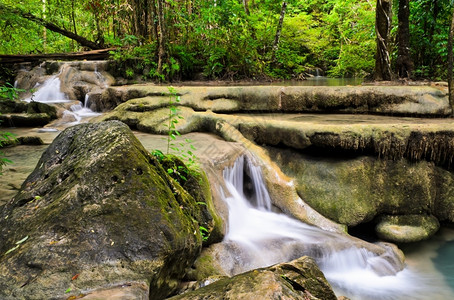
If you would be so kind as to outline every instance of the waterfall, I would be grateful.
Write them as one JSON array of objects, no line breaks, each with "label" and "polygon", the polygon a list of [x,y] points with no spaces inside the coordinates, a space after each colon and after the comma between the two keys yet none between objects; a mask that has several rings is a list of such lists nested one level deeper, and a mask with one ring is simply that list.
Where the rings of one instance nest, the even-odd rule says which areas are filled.
[{"label": "waterfall", "polygon": [[99,81],[101,85],[103,88],[107,87],[106,83],[105,82],[106,80],[104,76],[98,71],[97,66],[96,64],[95,67],[94,72],[96,77]]},{"label": "waterfall", "polygon": [[221,193],[228,206],[229,211],[228,230],[223,242],[232,253],[232,258],[230,270],[225,270],[228,274],[233,275],[253,269],[291,260],[306,255],[313,257],[338,295],[344,295],[353,299],[448,299],[446,294],[441,294],[440,283],[433,278],[428,278],[412,270],[408,267],[401,271],[392,263],[395,258],[395,253],[389,247],[384,249],[384,254],[378,255],[364,248],[357,248],[353,246],[351,240],[343,236],[320,229],[291,218],[281,213],[276,213],[271,210],[271,200],[263,181],[260,168],[254,165],[250,159],[243,156],[238,158],[233,167],[225,169],[223,175],[228,194]]},{"label": "waterfall", "polygon": [[58,77],[59,74],[53,76],[48,79],[35,91],[31,97],[24,99],[24,101],[29,102],[33,101],[46,103],[50,104],[51,103],[60,103],[69,102],[68,97],[62,92],[60,87],[61,83]]},{"label": "waterfall", "polygon": [[74,125],[80,123],[83,118],[98,116],[101,114],[96,112],[95,112],[89,108],[89,95],[87,94],[86,93],[84,103],[79,102],[79,104],[72,105],[69,110],[67,110],[63,113],[67,116],[71,116],[76,120],[72,122],[67,125]]}]

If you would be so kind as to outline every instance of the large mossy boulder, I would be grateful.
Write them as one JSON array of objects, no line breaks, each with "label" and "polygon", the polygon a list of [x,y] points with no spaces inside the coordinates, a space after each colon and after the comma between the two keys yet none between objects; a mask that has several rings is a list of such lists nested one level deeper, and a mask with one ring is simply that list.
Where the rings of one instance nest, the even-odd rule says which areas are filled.
[{"label": "large mossy boulder", "polygon": [[151,299],[162,299],[172,292],[177,282],[200,253],[202,242],[198,220],[203,214],[203,205],[197,205],[195,199],[167,174],[158,161],[146,151],[126,125],[117,121],[74,126],[61,133],[43,154],[36,168],[23,184],[19,193],[3,207],[0,214],[0,299],[61,299],[121,286],[139,287],[132,294],[140,294]]},{"label": "large mossy boulder", "polygon": [[184,299],[187,300],[212,300],[216,299],[233,300],[250,300],[261,299],[265,300],[284,299],[292,299],[335,300],[337,299],[329,284],[323,274],[315,263],[311,258],[305,256],[287,263],[283,263],[265,268],[253,270],[230,278],[221,279],[207,286],[169,299],[174,300]]}]

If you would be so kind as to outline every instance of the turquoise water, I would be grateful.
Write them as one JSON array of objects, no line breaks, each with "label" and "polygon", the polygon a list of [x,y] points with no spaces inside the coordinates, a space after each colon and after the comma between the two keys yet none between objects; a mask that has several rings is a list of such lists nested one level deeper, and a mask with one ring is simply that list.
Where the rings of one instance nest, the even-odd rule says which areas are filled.
[{"label": "turquoise water", "polygon": [[444,244],[443,242],[437,251],[437,255],[432,260],[434,264],[436,269],[442,274],[447,284],[453,292],[454,290],[454,239],[452,239],[454,235],[454,229],[448,229],[444,228],[441,233],[440,232],[441,237],[445,237]]},{"label": "turquoise water", "polygon": [[419,299],[442,300],[454,299],[454,228],[446,228],[442,228],[435,236],[428,240],[423,242],[404,245],[399,245],[405,254],[407,266],[415,272],[422,281],[422,283],[425,287],[426,295]]}]

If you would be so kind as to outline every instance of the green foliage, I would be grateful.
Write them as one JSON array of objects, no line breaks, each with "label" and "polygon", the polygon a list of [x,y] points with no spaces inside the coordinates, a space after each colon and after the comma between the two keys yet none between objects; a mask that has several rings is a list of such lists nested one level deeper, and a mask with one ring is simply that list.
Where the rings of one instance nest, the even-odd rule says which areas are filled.
[{"label": "green foliage", "polygon": [[[288,0],[279,46],[272,62],[270,57],[280,13],[282,1],[264,0],[249,1],[249,14],[245,13],[244,1],[228,0],[207,1],[203,0],[183,1],[94,1],[76,0],[46,1],[45,8],[42,1],[22,1],[2,0],[3,4],[19,8],[41,18],[93,41],[104,42],[110,46],[122,47],[112,53],[112,58],[118,62],[119,75],[132,80],[141,76],[143,80],[170,81],[204,76],[209,79],[276,78],[298,78],[316,68],[333,77],[368,76],[373,72],[376,45],[375,38],[375,2],[362,0]],[[434,78],[444,78],[446,71],[446,44],[453,4],[451,0],[410,0],[411,51],[416,75]],[[82,49],[73,41],[14,14],[4,13],[0,19],[0,53],[9,54],[76,51]],[[160,37],[156,3],[163,3],[162,14],[164,30],[162,34],[164,54],[160,71],[158,69],[158,56]],[[396,59],[397,0],[394,0],[393,26],[390,47],[392,57]]]},{"label": "green foliage", "polygon": [[22,239],[16,242],[14,247],[10,249],[6,252],[5,253],[4,255],[6,255],[10,253],[19,248],[21,244],[25,242],[29,237],[30,236],[27,236]]},{"label": "green foliage", "polygon": [[25,90],[16,88],[11,85],[10,83],[6,83],[6,85],[2,86],[0,86],[0,100],[7,100],[14,101],[18,99],[19,95],[18,93],[23,92],[25,92]]},{"label": "green foliage", "polygon": [[[15,140],[15,136],[11,133],[7,132],[0,132],[0,149],[2,148],[10,142],[10,141]],[[9,163],[12,163],[12,161],[8,159],[4,156],[3,152],[0,151],[0,175],[2,175],[2,171],[4,166]]]},{"label": "green foliage", "polygon": [[447,43],[452,13],[453,4],[451,0],[441,0],[437,1],[421,0],[416,1],[410,1],[410,48],[413,62],[415,63],[415,76],[418,77],[438,79],[446,78],[447,74]]},{"label": "green foliage", "polygon": [[[177,106],[182,99],[173,86],[168,87],[169,95],[168,107],[169,107],[167,126],[166,149],[166,154],[159,150],[154,150],[150,153],[157,158],[162,163],[164,163],[166,171],[170,175],[183,186],[188,179],[188,175],[195,175],[197,167],[197,158],[193,151],[197,150],[192,144],[192,140],[183,138],[176,127],[180,120],[185,118],[180,114],[180,110]],[[171,156],[173,155],[185,162],[180,164],[175,162],[169,163],[169,158],[172,162]]]},{"label": "green foliage", "polygon": [[[6,85],[8,86],[0,86],[0,100],[13,101],[18,98],[18,92],[23,91],[18,89],[17,89],[12,86],[8,84]],[[0,149],[7,145],[12,141],[15,140],[15,136],[11,133],[7,132],[0,132]],[[13,163],[11,161],[4,156],[3,152],[0,151],[0,175],[2,175],[2,171],[4,166],[9,163]]]}]

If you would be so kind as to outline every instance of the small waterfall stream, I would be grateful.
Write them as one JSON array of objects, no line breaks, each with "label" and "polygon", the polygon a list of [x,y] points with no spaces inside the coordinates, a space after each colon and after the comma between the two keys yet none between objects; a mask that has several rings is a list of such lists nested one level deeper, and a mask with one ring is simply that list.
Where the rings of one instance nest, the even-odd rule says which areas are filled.
[{"label": "small waterfall stream", "polygon": [[71,125],[80,123],[80,122],[83,118],[92,117],[100,115],[100,113],[95,112],[89,108],[89,94],[85,95],[84,103],[79,102],[79,104],[71,105],[70,110],[66,110],[63,114],[71,115],[75,120],[75,121],[71,123]]},{"label": "small waterfall stream", "polygon": [[390,249],[380,256],[364,248],[357,248],[353,246],[350,240],[343,236],[325,231],[316,227],[305,224],[280,213],[273,212],[270,198],[262,178],[260,168],[253,165],[249,159],[242,156],[236,161],[234,166],[224,170],[224,177],[229,196],[222,196],[228,205],[229,213],[228,230],[224,242],[234,252],[232,256],[234,261],[231,270],[224,270],[232,276],[252,269],[268,266],[277,263],[287,261],[306,255],[312,256],[318,264],[337,294],[349,297],[353,300],[362,299],[451,299],[451,293],[447,292],[439,278],[432,278],[414,271],[407,267],[401,271],[393,262],[395,258],[394,252]]},{"label": "small waterfall stream", "polygon": [[[61,74],[61,69],[58,74],[52,76],[45,81],[41,86],[37,86],[37,89],[31,97],[24,99],[24,101],[29,102],[34,101],[48,104],[65,103],[72,102],[68,98],[66,94],[61,91],[61,82],[58,76]],[[97,116],[101,114],[90,109],[89,102],[89,95],[88,92],[85,96],[84,103],[80,102],[77,104],[71,105],[70,108],[64,111],[62,118],[66,125],[66,126],[70,126],[78,124],[85,118]],[[104,78],[101,73],[95,68],[95,76],[102,82],[105,88]]]},{"label": "small waterfall stream", "polygon": [[68,98],[61,90],[60,85],[61,87],[61,82],[57,75],[52,76],[45,81],[41,86],[37,86],[37,90],[33,94],[31,97],[24,99],[24,101],[29,102],[33,101],[45,103],[49,104],[56,103],[60,103],[71,102]]}]

